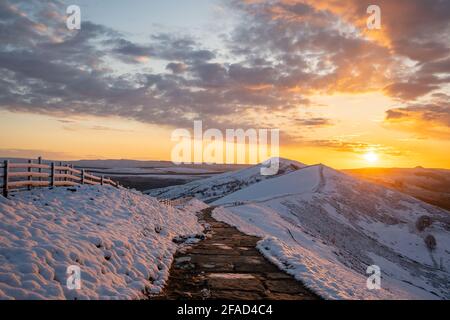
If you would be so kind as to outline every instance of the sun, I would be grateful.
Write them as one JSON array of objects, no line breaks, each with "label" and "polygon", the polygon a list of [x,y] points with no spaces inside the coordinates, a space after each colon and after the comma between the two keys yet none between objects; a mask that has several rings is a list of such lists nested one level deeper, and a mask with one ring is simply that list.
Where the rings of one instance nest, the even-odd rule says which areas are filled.
[{"label": "sun", "polygon": [[375,152],[371,151],[368,152],[364,154],[364,158],[367,162],[372,163],[376,163],[378,160],[378,156]]}]

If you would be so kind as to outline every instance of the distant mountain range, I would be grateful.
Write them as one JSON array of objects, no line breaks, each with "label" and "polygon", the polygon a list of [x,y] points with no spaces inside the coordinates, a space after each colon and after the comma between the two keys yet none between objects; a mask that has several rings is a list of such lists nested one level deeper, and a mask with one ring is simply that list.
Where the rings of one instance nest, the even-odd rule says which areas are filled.
[{"label": "distant mountain range", "polygon": [[[63,161],[65,163],[72,164],[75,166],[83,168],[104,169],[125,169],[138,168],[142,169],[163,168],[179,168],[173,170],[181,171],[178,169],[180,168],[201,169],[211,171],[233,171],[248,167],[250,165],[236,164],[189,164],[175,165],[172,161],[144,160],[114,159],[94,159],[92,160],[85,160]],[[0,161],[9,160],[12,162],[26,162],[30,158],[16,158],[0,157]],[[58,162],[61,160],[43,159],[44,162]]]}]

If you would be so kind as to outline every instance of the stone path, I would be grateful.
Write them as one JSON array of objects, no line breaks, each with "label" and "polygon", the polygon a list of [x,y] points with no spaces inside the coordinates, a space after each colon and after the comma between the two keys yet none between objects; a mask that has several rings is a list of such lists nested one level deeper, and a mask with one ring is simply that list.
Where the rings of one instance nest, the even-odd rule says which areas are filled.
[{"label": "stone path", "polygon": [[163,293],[153,299],[234,299],[238,300],[269,299],[293,300],[318,299],[318,297],[289,275],[281,271],[262,256],[255,248],[256,244],[260,239],[256,237],[243,234],[235,228],[211,218],[211,208],[206,208],[199,216],[199,220],[210,225],[210,230],[206,239],[190,247],[185,248],[176,253],[170,272],[170,277]]}]

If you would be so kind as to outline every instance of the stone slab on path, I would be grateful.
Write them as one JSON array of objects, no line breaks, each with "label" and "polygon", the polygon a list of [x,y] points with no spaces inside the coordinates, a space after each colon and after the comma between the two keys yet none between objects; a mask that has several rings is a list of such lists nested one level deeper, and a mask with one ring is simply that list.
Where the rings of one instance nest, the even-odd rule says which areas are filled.
[{"label": "stone slab on path", "polygon": [[235,228],[211,218],[212,208],[208,208],[199,213],[199,220],[209,225],[208,235],[206,239],[189,247],[184,248],[176,253],[172,264],[168,281],[162,294],[152,299],[167,299],[171,300],[186,299],[202,300],[208,299],[247,300],[308,300],[320,298],[291,276],[280,270],[266,259],[255,247],[260,238],[244,234]]}]

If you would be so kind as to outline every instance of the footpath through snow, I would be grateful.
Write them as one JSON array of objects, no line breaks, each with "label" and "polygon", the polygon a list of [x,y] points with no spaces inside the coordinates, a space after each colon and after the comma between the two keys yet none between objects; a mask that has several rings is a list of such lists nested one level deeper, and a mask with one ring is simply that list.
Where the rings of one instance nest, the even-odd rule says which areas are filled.
[{"label": "footpath through snow", "polygon": [[[53,190],[40,189],[19,193],[10,199],[0,198],[0,297],[4,299],[136,299],[159,293],[166,282],[174,254],[178,246],[171,240],[177,237],[188,239],[203,231],[192,210],[175,209],[161,204],[155,199],[134,191],[103,186],[80,186],[72,188],[57,188]],[[81,290],[69,290],[66,286],[67,268],[72,265],[80,266],[81,272]],[[195,201],[188,206],[196,208],[200,205]]]},{"label": "footpath through snow", "polygon": [[199,213],[200,221],[204,224],[207,231],[207,239],[196,244],[191,247],[183,247],[177,253],[170,272],[169,280],[162,294],[156,299],[219,299],[252,300],[266,299],[277,300],[303,300],[318,299],[318,297],[291,276],[283,272],[263,257],[255,247],[260,238],[244,234],[235,228],[211,218],[212,208],[206,208]]}]

